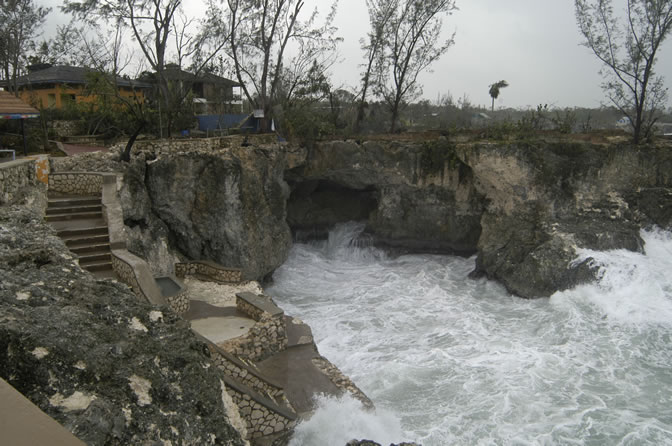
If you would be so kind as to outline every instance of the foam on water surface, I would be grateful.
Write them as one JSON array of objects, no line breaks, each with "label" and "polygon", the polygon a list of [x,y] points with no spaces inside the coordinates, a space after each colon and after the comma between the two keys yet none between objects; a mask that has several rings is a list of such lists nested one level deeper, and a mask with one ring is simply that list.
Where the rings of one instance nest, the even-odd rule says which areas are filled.
[{"label": "foam on water surface", "polygon": [[[605,253],[581,251],[581,258],[591,257],[602,272],[600,282],[556,294],[549,299],[525,300],[510,295],[493,281],[467,279],[475,260],[446,256],[412,255],[389,258],[357,237],[363,225],[347,224],[334,231],[327,242],[295,245],[286,263],[274,274],[275,285],[267,290],[285,311],[306,321],[313,329],[320,351],[354,380],[378,407],[376,413],[366,413],[351,401],[322,399],[315,417],[298,427],[293,445],[342,444],[358,436],[382,442],[416,441],[426,446],[452,444],[672,444],[672,236],[664,232],[643,233],[647,254],[616,251]],[[372,431],[361,431],[362,424],[374,427]],[[346,436],[337,436],[334,426]]]}]

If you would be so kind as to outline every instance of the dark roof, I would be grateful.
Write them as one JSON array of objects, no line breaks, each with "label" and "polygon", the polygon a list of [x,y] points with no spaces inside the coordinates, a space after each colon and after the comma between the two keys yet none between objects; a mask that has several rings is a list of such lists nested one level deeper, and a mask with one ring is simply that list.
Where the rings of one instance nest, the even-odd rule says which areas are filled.
[{"label": "dark roof", "polygon": [[[53,83],[82,84],[88,84],[88,74],[96,71],[89,68],[60,65],[62,66],[52,66],[48,68],[32,72],[28,74],[17,78],[17,85],[20,86]],[[125,87],[145,88],[149,88],[152,86],[144,82],[117,77],[117,85]]]},{"label": "dark roof", "polygon": [[240,86],[239,82],[209,73],[203,73],[196,75],[190,72],[179,69],[177,66],[167,65],[164,71],[164,75],[167,80],[179,80],[191,82],[201,82],[215,84],[225,84],[234,87]]},{"label": "dark roof", "polygon": [[6,91],[0,91],[0,118],[9,118],[13,115],[39,115],[39,111],[25,103],[25,102]]}]

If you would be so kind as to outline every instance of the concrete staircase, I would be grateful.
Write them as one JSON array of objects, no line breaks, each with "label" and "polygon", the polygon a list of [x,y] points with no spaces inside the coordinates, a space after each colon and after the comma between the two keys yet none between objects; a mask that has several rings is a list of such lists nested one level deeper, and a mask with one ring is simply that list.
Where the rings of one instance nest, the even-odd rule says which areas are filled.
[{"label": "concrete staircase", "polygon": [[79,196],[50,194],[45,219],[56,229],[58,236],[64,240],[70,251],[78,256],[80,266],[100,278],[117,278],[112,268],[108,228],[102,214],[102,204],[100,196]]}]

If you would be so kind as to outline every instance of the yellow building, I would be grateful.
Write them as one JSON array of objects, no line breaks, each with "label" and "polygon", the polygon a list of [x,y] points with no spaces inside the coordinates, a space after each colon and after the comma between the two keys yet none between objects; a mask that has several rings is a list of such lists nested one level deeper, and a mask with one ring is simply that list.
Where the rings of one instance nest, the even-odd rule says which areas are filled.
[{"label": "yellow building", "polygon": [[116,98],[115,88],[118,92],[118,95],[141,103],[145,102],[145,92],[152,87],[149,83],[119,77],[113,82],[100,82],[97,89],[92,87],[94,83],[101,79],[102,74],[91,69],[79,67],[65,66],[50,66],[45,64],[32,70],[29,74],[19,77],[17,83],[20,98],[36,107],[46,109],[46,108],[61,109],[70,103],[78,104],[95,102],[101,97],[101,91],[109,90],[109,96]]}]

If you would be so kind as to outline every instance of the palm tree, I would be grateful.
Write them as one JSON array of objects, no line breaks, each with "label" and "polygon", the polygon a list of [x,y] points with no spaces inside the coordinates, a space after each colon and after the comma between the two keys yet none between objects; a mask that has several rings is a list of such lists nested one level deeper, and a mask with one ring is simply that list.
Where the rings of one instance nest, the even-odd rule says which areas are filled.
[{"label": "palm tree", "polygon": [[492,98],[492,111],[494,111],[494,102],[498,97],[501,89],[509,86],[508,82],[504,80],[500,81],[490,85],[489,92],[489,93]]}]

